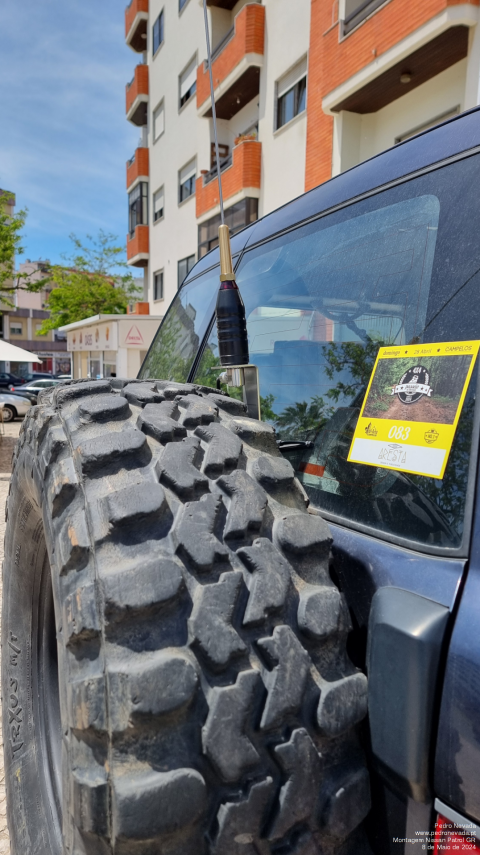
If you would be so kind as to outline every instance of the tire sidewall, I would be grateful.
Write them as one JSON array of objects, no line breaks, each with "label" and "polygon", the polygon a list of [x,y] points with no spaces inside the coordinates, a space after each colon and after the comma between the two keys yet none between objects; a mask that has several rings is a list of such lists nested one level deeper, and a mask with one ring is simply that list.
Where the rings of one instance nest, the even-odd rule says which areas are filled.
[{"label": "tire sidewall", "polygon": [[59,855],[62,851],[58,811],[48,771],[48,762],[39,697],[42,675],[39,671],[39,622],[41,578],[47,560],[41,497],[33,476],[35,462],[27,445],[19,453],[11,480],[8,507],[10,522],[6,533],[3,572],[2,636],[2,679],[4,758],[7,798],[7,813],[12,855],[22,855],[26,852]]}]

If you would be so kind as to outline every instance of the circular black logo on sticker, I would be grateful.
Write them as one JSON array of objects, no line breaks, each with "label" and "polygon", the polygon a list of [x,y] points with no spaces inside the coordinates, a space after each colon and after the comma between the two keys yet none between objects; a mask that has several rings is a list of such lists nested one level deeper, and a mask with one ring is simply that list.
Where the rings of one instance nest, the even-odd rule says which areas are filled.
[{"label": "circular black logo on sticker", "polygon": [[401,378],[398,384],[392,388],[392,395],[396,394],[401,402],[405,404],[412,404],[417,402],[424,396],[430,397],[433,391],[430,385],[430,376],[428,370],[424,367],[419,365],[407,370]]}]

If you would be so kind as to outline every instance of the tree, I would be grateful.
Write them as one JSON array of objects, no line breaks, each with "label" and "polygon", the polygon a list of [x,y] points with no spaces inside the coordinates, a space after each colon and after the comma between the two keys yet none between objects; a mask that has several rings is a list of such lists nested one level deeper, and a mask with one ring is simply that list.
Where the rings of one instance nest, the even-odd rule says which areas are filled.
[{"label": "tree", "polygon": [[332,413],[332,408],[327,409],[324,401],[321,396],[316,395],[311,398],[310,402],[298,402],[294,405],[287,406],[277,418],[274,425],[281,430],[278,431],[280,438],[292,438],[306,440],[310,440],[314,438],[320,429],[325,425]]},{"label": "tree", "polygon": [[13,303],[10,299],[18,289],[30,290],[30,279],[27,273],[15,274],[15,262],[16,256],[25,252],[22,243],[22,231],[26,221],[27,211],[23,210],[16,213],[12,213],[13,194],[6,191],[0,191],[0,297],[3,303],[13,307]]},{"label": "tree", "polygon": [[74,246],[74,253],[65,259],[69,265],[51,265],[49,279],[29,285],[29,290],[39,291],[44,289],[47,282],[53,284],[53,288],[48,297],[46,306],[51,316],[43,322],[39,332],[44,335],[50,330],[102,313],[110,314],[125,314],[128,303],[139,297],[140,292],[127,265],[122,259],[124,249],[115,243],[116,237],[101,230],[97,238],[87,237],[91,244],[86,246],[74,235],[70,236]]}]

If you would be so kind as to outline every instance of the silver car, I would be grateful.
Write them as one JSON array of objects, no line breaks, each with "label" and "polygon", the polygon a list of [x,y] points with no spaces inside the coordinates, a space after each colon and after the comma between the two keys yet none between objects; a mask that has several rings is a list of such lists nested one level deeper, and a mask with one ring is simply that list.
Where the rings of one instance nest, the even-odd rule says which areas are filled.
[{"label": "silver car", "polygon": [[10,422],[18,416],[24,416],[32,404],[30,400],[17,394],[14,395],[6,393],[0,392],[0,407],[3,403],[2,413],[0,415],[0,419],[3,414],[3,422]]}]

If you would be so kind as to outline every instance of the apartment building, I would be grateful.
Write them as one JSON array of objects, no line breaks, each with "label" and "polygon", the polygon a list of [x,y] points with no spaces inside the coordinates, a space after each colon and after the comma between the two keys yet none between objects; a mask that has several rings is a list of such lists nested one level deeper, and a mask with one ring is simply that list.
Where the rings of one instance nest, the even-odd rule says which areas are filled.
[{"label": "apartment building", "polygon": [[[57,330],[50,331],[45,335],[40,335],[40,329],[44,320],[50,316],[45,304],[49,291],[48,285],[44,290],[35,293],[19,289],[11,297],[14,307],[2,304],[0,318],[0,337],[19,347],[39,355],[42,360],[42,364],[22,363],[10,363],[10,367],[0,364],[3,370],[22,375],[34,370],[55,373],[70,373],[71,367],[70,356],[67,351],[67,335]],[[36,261],[27,260],[18,266],[19,273],[27,274],[29,281],[34,282],[43,280],[49,274],[49,262],[40,260]]]},{"label": "apartment building", "polygon": [[[479,0],[288,0],[207,0],[212,47],[212,67],[218,123],[226,220],[233,233],[314,186],[447,117],[479,103],[480,53]],[[139,56],[133,78],[126,90],[126,118],[140,129],[139,145],[127,166],[128,217],[127,257],[130,264],[144,269],[145,296],[153,313],[163,313],[195,261],[216,245],[219,220],[219,193],[215,161],[202,2],[198,0],[132,0],[125,12],[126,43]]]}]

